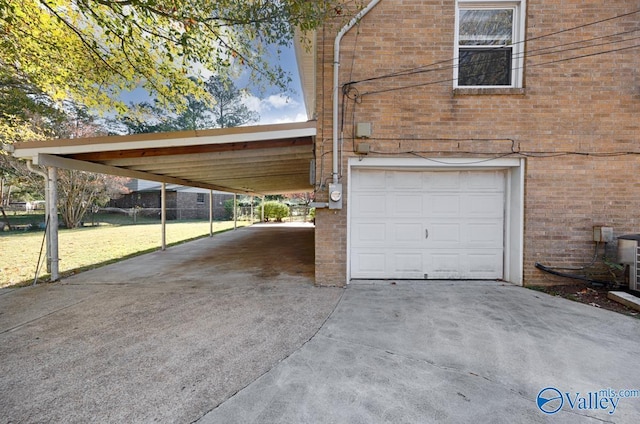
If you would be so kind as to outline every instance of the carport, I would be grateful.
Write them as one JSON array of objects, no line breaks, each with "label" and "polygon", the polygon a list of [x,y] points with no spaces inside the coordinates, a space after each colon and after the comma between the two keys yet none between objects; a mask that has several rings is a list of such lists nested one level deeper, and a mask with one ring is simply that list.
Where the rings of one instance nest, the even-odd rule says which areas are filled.
[{"label": "carport", "polygon": [[49,218],[49,261],[53,281],[58,278],[56,183],[58,168],[71,169],[162,182],[163,186],[168,183],[228,192],[239,194],[258,195],[309,191],[311,186],[309,176],[316,130],[316,121],[309,122],[165,133],[58,140],[20,143],[10,146],[13,156],[27,160],[29,164],[39,165],[48,169],[46,174],[39,171],[46,180],[47,211]]}]

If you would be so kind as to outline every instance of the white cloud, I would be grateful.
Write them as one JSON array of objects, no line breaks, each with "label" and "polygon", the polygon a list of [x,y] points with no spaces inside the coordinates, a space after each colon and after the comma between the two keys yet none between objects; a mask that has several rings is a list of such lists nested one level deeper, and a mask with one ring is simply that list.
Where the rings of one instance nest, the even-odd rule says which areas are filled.
[{"label": "white cloud", "polygon": [[251,95],[245,96],[242,101],[250,110],[254,110],[260,114],[260,124],[269,124],[295,122],[302,122],[307,120],[306,112],[303,105],[298,101],[281,93],[282,94],[271,95],[264,99]]},{"label": "white cloud", "polygon": [[300,104],[289,97],[282,94],[278,94],[276,95],[272,95],[268,97],[263,102],[276,109],[280,109],[287,108],[296,107]]}]

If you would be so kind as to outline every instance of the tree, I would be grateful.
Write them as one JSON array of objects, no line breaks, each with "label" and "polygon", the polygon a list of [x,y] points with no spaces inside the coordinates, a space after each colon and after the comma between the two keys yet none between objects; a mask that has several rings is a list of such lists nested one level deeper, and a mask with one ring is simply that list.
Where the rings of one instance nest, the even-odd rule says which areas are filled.
[{"label": "tree", "polygon": [[75,228],[79,226],[83,220],[87,212],[94,206],[103,206],[107,204],[110,199],[122,193],[127,178],[124,178],[73,170],[60,170],[58,176],[58,186],[60,214],[67,228]]},{"label": "tree", "polygon": [[[75,228],[79,226],[88,210],[95,206],[102,206],[108,203],[109,199],[118,195],[125,191],[126,178],[74,170],[58,170],[58,195],[60,215],[67,228]],[[104,129],[95,123],[94,119],[85,108],[74,104],[67,104],[66,110],[67,120],[56,128],[56,135],[62,138],[82,138],[103,135]]]},{"label": "tree", "polygon": [[[36,88],[10,79],[4,70],[0,68],[0,144],[11,144],[24,141],[39,141],[54,136],[53,127],[63,121],[64,114],[53,107],[50,99]],[[29,171],[25,165],[2,150],[0,150],[0,206],[5,206],[10,203],[12,194],[22,196],[24,201],[42,197],[42,185],[38,177]]]},{"label": "tree", "polygon": [[234,127],[244,125],[259,120],[259,114],[242,103],[242,91],[238,89],[230,78],[219,76],[211,76],[205,84],[206,91],[211,96],[211,101],[198,100],[193,96],[187,96],[187,106],[182,112],[176,115],[169,115],[161,108],[144,101],[131,109],[138,113],[122,117],[120,121],[130,133],[148,133]]},{"label": "tree", "polygon": [[13,80],[36,87],[56,100],[72,99],[95,108],[125,110],[125,105],[118,99],[120,93],[142,87],[156,96],[161,105],[176,104],[184,108],[187,93],[199,99],[206,97],[201,70],[205,69],[220,76],[247,70],[254,80],[286,88],[289,79],[282,68],[269,59],[267,52],[274,49],[277,56],[282,47],[290,44],[296,27],[307,30],[317,27],[327,18],[343,12],[338,1],[283,0],[279,1],[263,0],[247,1],[227,0],[0,0],[0,67],[8,72]]},{"label": "tree", "polygon": [[259,117],[258,113],[250,110],[246,105],[242,104],[241,99],[242,93],[229,78],[225,78],[218,76],[213,76],[205,84],[206,89],[211,95],[215,101],[213,109],[213,113],[215,117],[216,126],[222,128],[235,127],[258,121]]}]

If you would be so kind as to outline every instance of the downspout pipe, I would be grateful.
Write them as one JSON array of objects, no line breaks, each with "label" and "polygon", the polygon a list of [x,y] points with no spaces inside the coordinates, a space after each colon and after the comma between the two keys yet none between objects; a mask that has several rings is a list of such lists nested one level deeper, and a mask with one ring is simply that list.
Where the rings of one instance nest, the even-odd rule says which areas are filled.
[{"label": "downspout pipe", "polygon": [[333,116],[332,114],[333,126],[332,128],[333,132],[332,136],[333,141],[332,170],[332,182],[337,185],[339,178],[339,156],[338,152],[339,144],[338,127],[339,105],[339,78],[340,56],[340,44],[344,35],[350,30],[366,15],[382,0],[373,0],[353,18],[340,30],[334,41],[333,81]]}]

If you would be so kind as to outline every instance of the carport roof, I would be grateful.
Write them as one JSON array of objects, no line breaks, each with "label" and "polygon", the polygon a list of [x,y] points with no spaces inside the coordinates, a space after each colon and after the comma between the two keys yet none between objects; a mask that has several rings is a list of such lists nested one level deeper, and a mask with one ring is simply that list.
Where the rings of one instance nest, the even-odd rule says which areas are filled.
[{"label": "carport roof", "polygon": [[80,170],[229,192],[256,194],[266,194],[309,191],[311,187],[309,181],[310,163],[313,158],[313,145],[316,132],[316,121],[309,122],[178,132],[59,140],[19,143],[13,145],[13,156],[20,158],[29,159],[38,165]]}]

